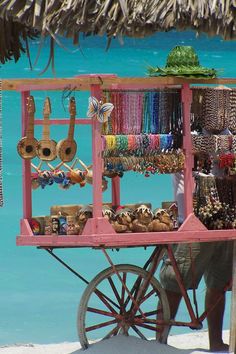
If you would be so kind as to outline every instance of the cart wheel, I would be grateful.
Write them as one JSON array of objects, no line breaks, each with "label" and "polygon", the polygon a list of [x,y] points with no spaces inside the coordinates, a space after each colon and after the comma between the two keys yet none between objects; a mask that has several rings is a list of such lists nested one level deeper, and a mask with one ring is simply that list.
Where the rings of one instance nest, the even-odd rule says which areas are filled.
[{"label": "cart wheel", "polygon": [[[86,349],[90,343],[99,339],[106,339],[121,333],[127,335],[134,335],[144,339],[157,337],[162,342],[166,343],[169,330],[169,326],[165,326],[157,323],[158,320],[170,321],[170,316],[169,305],[165,291],[154,277],[151,278],[148,285],[146,280],[149,275],[147,271],[137,266],[125,264],[115,266],[118,276],[113,268],[109,267],[98,274],[89,284],[85,290],[81,299],[78,312],[77,324],[79,340],[83,349]],[[146,290],[142,291],[146,284]],[[139,307],[137,310],[137,303]]]}]

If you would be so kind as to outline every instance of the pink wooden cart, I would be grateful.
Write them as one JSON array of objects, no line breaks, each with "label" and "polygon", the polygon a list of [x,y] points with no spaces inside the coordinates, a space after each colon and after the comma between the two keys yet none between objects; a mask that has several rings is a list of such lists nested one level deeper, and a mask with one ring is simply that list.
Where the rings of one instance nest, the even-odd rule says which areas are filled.
[{"label": "pink wooden cart", "polygon": [[[3,90],[20,90],[22,99],[22,136],[25,132],[27,121],[26,99],[33,90],[60,90],[69,85],[79,90],[90,90],[90,95],[100,99],[103,89],[149,89],[176,86],[180,88],[183,106],[183,145],[185,156],[184,176],[185,180],[185,221],[177,231],[134,233],[117,234],[111,225],[102,215],[102,150],[101,127],[97,120],[81,118],[76,119],[76,124],[91,124],[92,128],[93,197],[93,217],[88,220],[81,235],[42,235],[34,236],[28,221],[32,217],[31,178],[31,165],[30,160],[22,160],[23,172],[23,218],[21,222],[20,233],[16,241],[18,246],[36,246],[44,249],[81,279],[88,284],[81,300],[78,315],[78,333],[82,345],[85,349],[93,337],[93,333],[103,330],[102,337],[108,338],[121,332],[126,334],[131,332],[144,339],[155,334],[160,341],[166,342],[170,325],[188,326],[197,329],[202,328],[202,322],[208,312],[198,315],[197,309],[194,310],[183,284],[172,251],[171,244],[184,242],[190,243],[198,241],[203,242],[228,240],[236,240],[236,230],[208,230],[193,214],[193,202],[192,198],[193,182],[192,175],[193,161],[190,125],[191,85],[198,84],[236,84],[236,79],[189,80],[178,78],[121,78],[114,75],[99,75],[94,74],[68,79],[8,80],[3,81]],[[90,283],[64,262],[54,252],[54,248],[89,247],[101,249],[110,264],[109,268],[98,274]],[[169,257],[175,269],[176,274],[190,317],[190,322],[183,322],[170,320],[169,306],[165,292],[154,275],[166,248]],[[114,248],[118,249],[131,246],[155,246],[154,250],[143,268],[128,264],[114,265],[108,253],[108,249]],[[234,254],[234,272],[232,292],[232,310],[230,343],[231,351],[236,352],[236,306],[235,302],[236,292],[236,258]],[[111,180],[112,186],[111,201],[113,205],[120,205],[120,191],[119,176]],[[67,119],[51,119],[50,124],[69,124]],[[102,288],[105,283],[110,284],[110,293],[106,295]],[[37,119],[34,124],[42,124],[42,120]],[[226,284],[225,290],[232,285]]]}]

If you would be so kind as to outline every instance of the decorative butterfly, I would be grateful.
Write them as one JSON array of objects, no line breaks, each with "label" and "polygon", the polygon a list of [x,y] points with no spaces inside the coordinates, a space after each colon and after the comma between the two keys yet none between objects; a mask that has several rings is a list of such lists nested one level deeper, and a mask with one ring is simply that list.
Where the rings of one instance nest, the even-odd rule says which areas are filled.
[{"label": "decorative butterfly", "polygon": [[90,97],[89,98],[89,106],[88,110],[87,115],[89,118],[97,117],[97,118],[100,123],[104,123],[107,122],[114,107],[115,106],[111,103],[105,103],[103,104],[96,99],[96,98],[92,96]]}]

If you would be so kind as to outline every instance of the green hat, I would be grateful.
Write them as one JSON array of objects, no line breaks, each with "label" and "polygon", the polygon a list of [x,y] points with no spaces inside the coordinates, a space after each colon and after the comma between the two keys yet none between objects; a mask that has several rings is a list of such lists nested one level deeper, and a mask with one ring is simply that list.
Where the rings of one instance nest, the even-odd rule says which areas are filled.
[{"label": "green hat", "polygon": [[155,67],[148,67],[148,72],[149,76],[171,76],[199,78],[215,78],[218,72],[214,69],[210,69],[200,66],[199,60],[197,55],[193,47],[189,46],[177,46],[172,49],[167,58],[167,62],[165,68]]}]

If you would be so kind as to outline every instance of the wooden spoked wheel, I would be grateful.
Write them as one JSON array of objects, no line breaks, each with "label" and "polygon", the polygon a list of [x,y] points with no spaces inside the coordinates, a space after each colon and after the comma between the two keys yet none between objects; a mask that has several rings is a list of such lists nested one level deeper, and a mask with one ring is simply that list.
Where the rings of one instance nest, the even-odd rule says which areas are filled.
[{"label": "wooden spoked wheel", "polygon": [[165,291],[154,277],[148,280],[149,273],[143,269],[133,265],[125,264],[115,265],[116,271],[111,267],[104,270],[97,275],[89,284],[84,292],[79,306],[77,322],[78,334],[82,348],[86,349],[91,342],[102,339],[106,339],[121,334],[137,336],[143,339],[158,338],[161,342],[166,343],[169,330],[169,326],[164,326],[163,321],[168,322],[170,319],[169,305]]}]

